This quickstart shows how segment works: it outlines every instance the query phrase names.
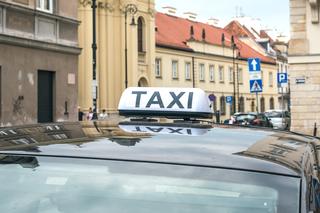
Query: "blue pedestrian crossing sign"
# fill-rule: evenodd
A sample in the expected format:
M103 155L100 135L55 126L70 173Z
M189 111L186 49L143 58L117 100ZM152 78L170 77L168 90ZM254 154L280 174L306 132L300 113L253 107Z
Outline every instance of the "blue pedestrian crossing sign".
M288 83L288 77L287 73L278 73L277 76L278 84L284 84Z
M233 97L231 96L226 96L226 103L231 104L232 104L233 100Z
M257 93L262 92L262 80L260 79L256 80L250 80L250 92L253 93Z
M250 58L248 59L248 63L249 71L252 72L257 71L261 71L261 62L259 58Z

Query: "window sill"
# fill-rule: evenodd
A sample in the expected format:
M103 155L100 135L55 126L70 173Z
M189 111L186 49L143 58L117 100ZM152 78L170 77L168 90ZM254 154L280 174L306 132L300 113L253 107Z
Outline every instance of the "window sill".
M222 84L226 83L223 81L218 82L221 84Z
M36 7L38 8L35 8L39 11L41 11L47 13L53 14L53 10L48 10Z
M157 79L162 79L162 76L156 76Z

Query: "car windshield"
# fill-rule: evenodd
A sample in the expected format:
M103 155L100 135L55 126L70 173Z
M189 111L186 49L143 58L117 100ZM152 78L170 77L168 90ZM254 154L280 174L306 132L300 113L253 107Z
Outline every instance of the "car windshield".
M274 111L270 112L266 112L265 115L269 118L280 118L285 115L284 113L277 111Z
M236 120L239 121L244 121L245 120L250 121L255 119L257 117L255 115L249 114L242 114L237 116L236 115Z
M0 156L1 189L0 200L1 212L20 213L99 213L103 212L122 213L171 213L182 212L193 213L197 212L206 213L218 212L239 213L274 213L278 212L285 213L297 213L299 208L299 178L251 172L212 168L151 163L97 160L41 157L24 157Z

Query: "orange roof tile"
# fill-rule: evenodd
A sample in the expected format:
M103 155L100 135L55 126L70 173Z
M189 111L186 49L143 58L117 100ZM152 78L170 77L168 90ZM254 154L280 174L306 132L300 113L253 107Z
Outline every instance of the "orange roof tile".
M197 41L203 41L202 36L202 30L205 29L206 35L205 42L216 45L222 45L221 38L223 33L225 36L225 45L231 47L231 34L224 29L207 24L188 20L188 19L172 16L158 12L156 15L156 25L157 29L156 34L156 44L159 45L172 47L179 48L186 50L192 50L187 44L191 37L190 34L190 29L192 25L194 29L194 34L193 39ZM250 58L260 58L264 62L271 63L275 63L275 60L269 57L263 55L259 53L243 42L242 42L235 36L235 42L239 50L240 57L245 59Z

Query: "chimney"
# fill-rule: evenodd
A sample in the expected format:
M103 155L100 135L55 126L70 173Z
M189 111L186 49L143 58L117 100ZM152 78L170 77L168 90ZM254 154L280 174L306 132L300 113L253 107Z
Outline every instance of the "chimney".
M176 16L176 13L177 9L173 7L169 6L165 6L167 7L162 7L163 10L165 14L173 16Z
M210 18L209 20L208 18L207 24L209 24L209 25L218 27L220 23L218 22L220 22L219 19L214 18Z
M183 12L183 17L187 19L192 21L196 21L197 17L197 14L192 12L185 12L184 14Z

